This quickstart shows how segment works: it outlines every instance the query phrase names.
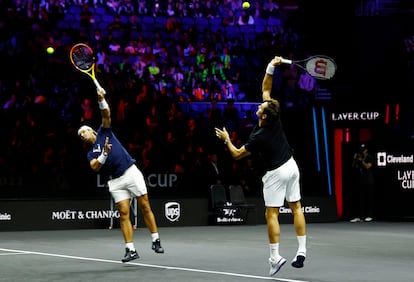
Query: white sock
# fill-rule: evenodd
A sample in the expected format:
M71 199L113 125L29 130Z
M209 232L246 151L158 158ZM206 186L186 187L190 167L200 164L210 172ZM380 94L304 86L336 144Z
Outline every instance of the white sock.
M298 249L297 253L300 253L304 255L305 257L306 255L306 235L302 235L304 236L297 236L298 244Z
M154 232L156 233L151 233L152 241L155 242L158 238L159 240L159 236L158 232Z
M269 244L270 252L270 257L276 260L277 261L279 260L281 256L280 257L279 250L279 243L271 243Z
M130 243L126 243L126 248L127 248L132 251L135 251L134 243L132 242L128 242Z

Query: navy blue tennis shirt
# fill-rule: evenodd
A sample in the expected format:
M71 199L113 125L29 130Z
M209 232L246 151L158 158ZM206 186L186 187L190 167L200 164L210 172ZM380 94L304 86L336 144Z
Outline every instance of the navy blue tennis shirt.
M136 163L136 161L129 153L120 142L113 132L111 128L103 128L102 125L98 129L95 143L87 153L87 158L89 162L93 159L98 157L104 149L106 137L110 137L108 143L113 145L105 163L100 170L100 174L108 178L116 178L124 174L125 171L132 165Z

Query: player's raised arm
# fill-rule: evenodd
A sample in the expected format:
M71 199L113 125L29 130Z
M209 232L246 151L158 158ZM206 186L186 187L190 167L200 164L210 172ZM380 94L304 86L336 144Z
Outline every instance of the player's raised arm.
M269 100L271 97L271 93L273 81L273 77L274 71L276 66L280 65L282 63L281 59L283 59L279 56L276 56L271 60L267 66L266 71L262 84L262 97L263 101Z
M99 107L101 111L102 122L102 126L105 128L109 128L111 125L111 113L109 105L106 100L105 97L105 90L102 88L97 88L98 102Z

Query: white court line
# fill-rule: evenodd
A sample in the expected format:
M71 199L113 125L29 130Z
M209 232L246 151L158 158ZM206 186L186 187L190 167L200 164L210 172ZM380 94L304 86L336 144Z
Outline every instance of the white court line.
M159 268L173 270L178 270L190 272L206 273L222 275L239 277L256 279L289 282L310 282L303 280L297 280L287 279L272 277L267 277L234 273L228 272L214 271L198 269L186 268L181 267L167 266L148 264L139 263L133 262L123 263L120 261L83 257L75 256L63 255L59 254L47 253L28 251L21 250L7 249L0 248L0 251L8 252L12 252L12 255L19 254L32 254L46 256L65 258L81 260L90 261L110 263L123 264L134 265L146 267Z

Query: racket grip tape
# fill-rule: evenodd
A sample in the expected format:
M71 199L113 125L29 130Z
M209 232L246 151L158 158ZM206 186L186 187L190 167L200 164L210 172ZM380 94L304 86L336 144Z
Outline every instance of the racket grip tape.
M287 64L292 64L292 60L281 58L281 62Z
M97 79L93 79L93 80L95 84L98 89L103 89L101 85L100 84Z

